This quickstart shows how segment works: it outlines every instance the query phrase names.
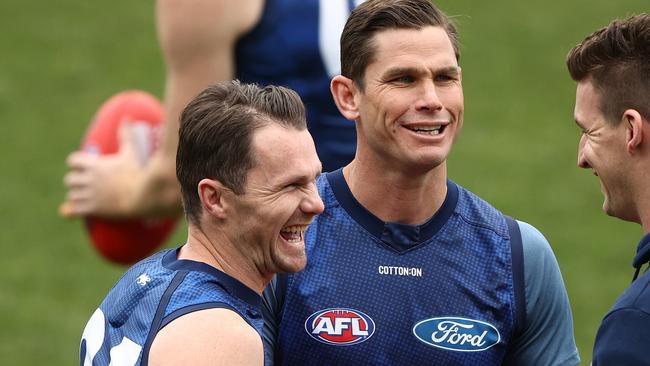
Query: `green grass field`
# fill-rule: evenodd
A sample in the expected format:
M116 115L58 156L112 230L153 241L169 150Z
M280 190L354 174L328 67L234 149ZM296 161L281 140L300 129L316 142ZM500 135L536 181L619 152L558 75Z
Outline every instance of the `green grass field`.
M3 365L76 365L80 335L88 318L124 269L105 262L92 251L81 222L61 220L55 212L64 194L62 183L65 156L78 146L87 123L98 105L108 96L123 89L140 88L161 96L165 74L155 36L152 1L117 0L113 2L9 0L0 3L0 218L0 243L3 255L0 259L0 359ZM507 1L445 0L438 3L448 13L454 16L460 29L466 106L465 128L451 158L450 177L480 195L505 212L536 225L549 239L557 255L572 303L577 341L584 364L590 363L593 338L602 316L632 278L631 261L642 230L636 225L608 218L601 211L602 199L597 178L575 167L578 132L572 119L574 88L563 63L567 51L585 36L612 19L648 10L648 0L591 1L585 0L539 2ZM175 245L185 240L182 225L167 245Z

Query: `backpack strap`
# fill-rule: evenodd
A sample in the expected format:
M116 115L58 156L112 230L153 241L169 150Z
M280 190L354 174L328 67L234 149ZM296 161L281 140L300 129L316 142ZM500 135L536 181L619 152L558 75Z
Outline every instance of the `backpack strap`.
M504 215L507 225L510 237L512 268L515 305L514 334L521 334L524 329L526 321L526 308L525 287L524 264L522 236L517 221L510 216Z

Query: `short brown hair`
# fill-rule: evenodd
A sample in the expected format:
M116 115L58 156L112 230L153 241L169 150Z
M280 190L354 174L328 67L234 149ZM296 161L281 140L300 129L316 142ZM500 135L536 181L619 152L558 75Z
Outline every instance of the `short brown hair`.
M585 40L573 48L567 56L567 64L569 72L574 81L580 82L590 79L595 87L600 93L600 108L607 120L614 124L618 124L625 110L631 108L637 110L645 119L650 119L650 14L644 13L621 20L616 20L585 38Z
M198 225L201 211L201 203L197 193L197 187L200 180L206 178L217 180L237 194L243 194L248 170L255 165L255 158L251 150L251 144L254 131L272 123L299 130L307 129L304 106L297 93L290 89L277 86L268 86L262 87L252 84L244 84L235 80L217 84L207 88L188 104L181 114L178 147L176 159L176 174L180 183L184 210L190 222Z
M457 61L460 56L458 34L451 20L429 0L369 0L364 2L352 11L342 32L340 43L341 53L341 65L342 75L353 80L363 88L363 79L366 67L374 61L376 49L373 40L373 36L380 31L391 29L419 29L429 26L440 26L445 30L451 41Z

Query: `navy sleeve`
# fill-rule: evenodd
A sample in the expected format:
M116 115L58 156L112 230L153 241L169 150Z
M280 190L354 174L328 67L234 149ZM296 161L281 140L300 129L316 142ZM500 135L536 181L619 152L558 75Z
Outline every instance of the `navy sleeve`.
M507 364L516 365L556 366L577 365L580 360L574 338L572 314L567 294L559 267L553 252L548 242L539 231L527 223L518 221L522 237L526 308L526 322L520 335L514 340L509 352Z
M610 313L603 321L597 334L593 355L593 359L592 366L624 365L629 366L633 366L650 365L650 357L648 356L650 351L650 314L636 309L624 308Z

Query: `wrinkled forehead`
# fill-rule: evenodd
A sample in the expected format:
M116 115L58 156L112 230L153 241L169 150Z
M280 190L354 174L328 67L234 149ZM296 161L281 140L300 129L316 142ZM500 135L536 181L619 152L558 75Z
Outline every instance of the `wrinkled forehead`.
M427 25L419 27L393 27L376 30L369 39L368 44L372 46L374 53L380 50L380 47L385 44L393 44L397 42L401 44L410 44L424 46L431 42L443 42L456 59L458 59L457 51L455 47L452 39L445 28L440 25ZM428 35L428 39L426 43L421 43L423 39L413 39L416 34L424 34Z
M411 64L436 69L456 69L458 73L460 70L453 46L449 37L443 28L430 26L419 29L392 29L377 33L373 39L374 45L374 55L366 67L366 72L380 63L382 67L399 68L410 68Z

